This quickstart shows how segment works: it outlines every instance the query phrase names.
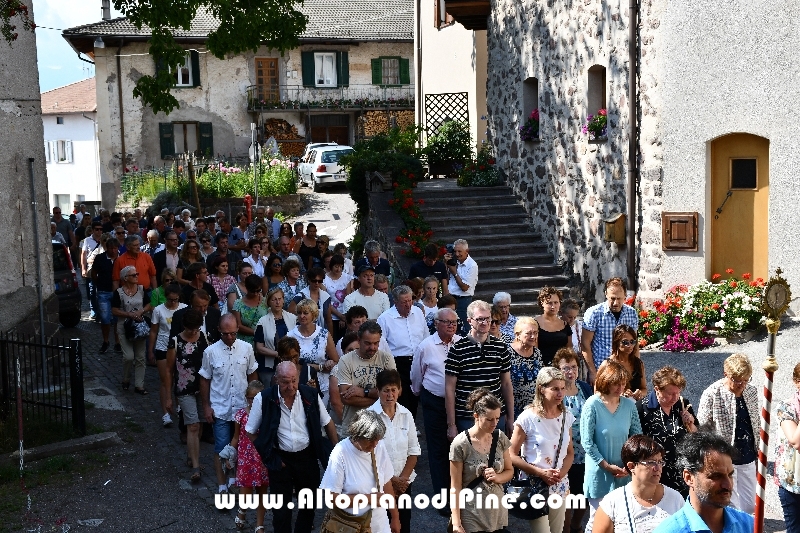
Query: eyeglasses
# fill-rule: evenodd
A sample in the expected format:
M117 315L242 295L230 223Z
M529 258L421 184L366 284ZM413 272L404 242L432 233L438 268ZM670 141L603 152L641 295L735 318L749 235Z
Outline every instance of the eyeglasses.
M636 345L636 341L634 340L622 340L621 342L620 340L620 345L625 346L634 346Z
M451 321L453 320L447 321L449 320L436 319L436 322L449 326L455 326L457 325L457 321Z
M138 277L139 275L139 273L132 273L134 274L130 274L126 277Z
M560 367L559 369L564 373L573 373L577 372L578 368L577 366L573 365L572 366L568 366Z
M496 326L500 324L500 320L494 320L496 319L491 320L491 326Z
M271 268L279 268L283 265L280 263L273 263L271 266Z
M733 379L735 378L729 376L729 378L734 385L741 385L749 383L753 382L752 381L752 376L746 379Z
M201 239L201 242L204 243L209 243L212 241L209 239Z
M175 280L172 278L167 278L163 280L163 283L173 283Z
M490 321L492 319L489 317L472 317L471 320L473 320L478 323L483 324L484 324Z
M101 227L94 227L93 226L92 231L102 231L103 228Z
M126 233L124 232L115 232L117 236L118 235L123 235Z
M228 337L235 336L239 333L235 331L233 332L220 332L220 335L224 337Z
M638 461L638 464L640 464L648 468L652 468L657 469L663 468L665 466L666 462L662 460L657 460L659 461Z

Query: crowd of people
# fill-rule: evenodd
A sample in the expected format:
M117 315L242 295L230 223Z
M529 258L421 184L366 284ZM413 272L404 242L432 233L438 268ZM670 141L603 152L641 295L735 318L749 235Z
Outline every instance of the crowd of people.
M206 438L214 445L214 467L219 493L280 493L287 502L301 490L322 488L351 502L359 495L413 495L423 425L432 491L478 489L501 497L507 482L526 479L544 495L583 495L589 510L551 506L529 521L533 533L601 532L752 531L759 411L748 357L736 353L725 360L721 379L705 389L695 408L681 394L688 381L677 368L665 366L648 375L639 353L637 311L626 304L625 281L613 277L605 283L605 301L586 310L582 321L577 319L581 307L554 287L544 287L537 296L543 313L532 317L512 315L511 295L499 291L490 302L474 299L479 269L461 238L443 258L434 244L410 270L408 279L392 284L392 271L377 242L366 242L363 259L351 261L345 246L316 235L314 224L283 224L269 208L257 207L252 223L241 213L232 225L224 213L193 219L186 210L177 217L168 212L147 220L140 213L85 215L68 229L54 209L54 229L77 254L91 304L91 316L101 324L103 354L109 350L113 331L114 351L122 354L121 387L142 395L147 364L158 368L162 423L166 428L178 421L193 482L201 480L200 442ZM800 393L778 405L781 434L775 473L788 531L798 531L800 487ZM336 531L335 523L375 533L410 533L411 510L368 507L358 515L336 508L327 513L321 531ZM508 510L479 508L473 503L440 510L456 533L500 532L508 526ZM292 510L285 507L272 512L275 532L307 533L313 528L314 510L298 510L292 527ZM247 511L238 508L234 521L239 528L247 524ZM256 510L256 532L264 530L265 510ZM800 390L800 363L793 378Z

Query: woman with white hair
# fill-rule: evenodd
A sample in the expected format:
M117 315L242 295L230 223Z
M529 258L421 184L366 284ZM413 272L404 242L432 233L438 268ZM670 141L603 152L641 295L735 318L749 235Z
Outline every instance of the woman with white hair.
M123 356L123 366L122 389L127 390L130 385L131 368L134 367L134 391L145 396L147 392L144 388L145 364L147 334L130 340L126 335L124 325L125 319L131 318L136 324L144 321L144 315L150 312L151 308L150 301L145 299L144 287L138 282L139 274L134 266L126 266L120 270L120 287L113 293L111 305L112 314L123 320L118 320L117 325Z
M188 209L183 209L181 213L181 219L185 225L185 230L190 230L195 228L195 224L193 219L191 217L191 211Z
M357 412L349 428L349 438L342 440L336 445L331 453L326 471L319 488L331 492L333 501L338 500L338 496L346 496L348 500L344 508L335 507L327 512L319 531L324 531L328 522L337 518L350 522L368 522L372 533L400 533L400 523L398 510L394 508L388 510L392 520L387 516L387 510L381 507L367 507L359 511L357 515L352 514L354 497L363 495L369 500L376 488L380 494L395 495L392 483L394 468L391 458L382 440L386 432L386 427L380 414L372 410L364 409Z
M501 319L499 326L501 332L512 338L514 337L514 327L518 318L510 313L511 297L509 293L505 292L497 292L493 298L493 306L497 308L500 311Z

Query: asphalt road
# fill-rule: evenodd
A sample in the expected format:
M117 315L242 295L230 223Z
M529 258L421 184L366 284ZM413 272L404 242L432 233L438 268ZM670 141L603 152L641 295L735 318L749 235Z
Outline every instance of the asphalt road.
M356 207L347 190L343 185L338 185L334 188L324 188L323 192L315 193L308 187L299 188L298 193L306 195L306 208L304 212L293 218L286 220L291 223L300 221L306 224L313 222L317 227L317 235L327 235L330 240L330 249L339 242L347 243L354 237L356 229L354 219Z

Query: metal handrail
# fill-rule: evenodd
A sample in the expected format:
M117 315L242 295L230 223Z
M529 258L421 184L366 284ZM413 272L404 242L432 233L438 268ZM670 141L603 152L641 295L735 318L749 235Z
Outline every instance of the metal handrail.
M255 110L280 109L303 109L312 108L357 109L414 108L414 86L382 86L365 84L326 88L295 85L262 86L252 85L247 87L248 109Z

